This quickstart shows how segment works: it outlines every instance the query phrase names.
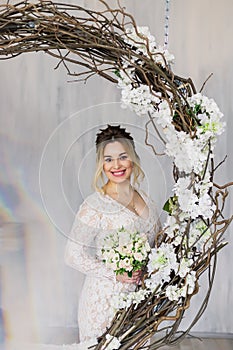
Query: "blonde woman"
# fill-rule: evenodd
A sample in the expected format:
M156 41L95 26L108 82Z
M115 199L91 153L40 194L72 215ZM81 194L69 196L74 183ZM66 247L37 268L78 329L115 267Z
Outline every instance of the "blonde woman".
M153 246L156 233L159 229L157 211L154 203L145 193L140 190L138 185L145 175L140 166L140 161L135 149L134 139L123 127L108 125L106 129L102 129L97 135L96 142L96 172L94 178L95 192L86 198L80 207L75 219L66 247L65 258L65 263L86 275L84 284L79 302L78 315L78 322L81 342L85 342L91 339L95 339L105 331L114 315L114 310L111 305L111 301L114 295L123 292L129 293L135 289L141 278L141 271L135 271L130 278L127 273L116 275L112 269L106 267L99 253L105 237L122 226L126 229L146 233L150 245Z

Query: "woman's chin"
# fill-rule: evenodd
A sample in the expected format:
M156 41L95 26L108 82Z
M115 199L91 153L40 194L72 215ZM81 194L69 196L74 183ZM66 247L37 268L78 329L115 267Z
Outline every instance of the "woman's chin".
M124 176L118 177L120 176L111 176L111 178L109 178L110 182L118 184L126 182L127 181L128 183L130 179L129 178L129 177Z

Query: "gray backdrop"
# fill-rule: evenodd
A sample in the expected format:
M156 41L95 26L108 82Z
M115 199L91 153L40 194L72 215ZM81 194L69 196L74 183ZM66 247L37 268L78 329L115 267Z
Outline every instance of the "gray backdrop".
M0 184L1 190L1 229L0 233L1 253L0 259L1 306L3 310L7 335L16 339L64 341L65 337L76 340L77 320L77 305L83 278L81 274L65 266L63 260L64 246L75 212L85 196L92 191L90 184L92 179L95 153L94 146L95 134L98 128L110 122L123 124L133 133L146 175L144 187L157 202L160 209L172 189L171 160L162 158L152 160L151 151L144 146L144 125L146 120L120 107L120 91L112 84L97 77L92 78L87 84L71 82L64 69L53 70L57 62L44 53L23 55L10 60L0 62L1 144L0 150L1 160ZM232 45L233 24L232 17L233 5L232 0L215 1L207 0L171 0L169 49L175 56L174 70L178 75L192 78L198 90L211 72L215 73L207 84L204 93L214 98L225 116L227 127L217 146L216 153L216 162L221 161L227 153L228 158L216 175L216 181L221 184L232 180L232 123L233 54ZM193 330L199 332L216 332L233 333L232 240L232 226L224 237L230 244L219 253L217 272L208 308ZM149 26L158 43L163 44L165 0L121 1L133 15L139 25ZM200 293L193 299L191 308L185 317L183 326L188 325L201 302L206 284L206 276L201 279ZM76 1L79 5L99 9L98 1ZM226 216L233 212L232 194L226 209ZM107 3L114 4L114 0Z

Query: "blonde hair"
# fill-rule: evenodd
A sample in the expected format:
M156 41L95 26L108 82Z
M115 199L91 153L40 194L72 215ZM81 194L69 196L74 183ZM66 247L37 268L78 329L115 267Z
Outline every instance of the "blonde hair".
M102 192L102 185L103 187L105 183L104 180L104 172L103 168L104 160L104 151L105 147L108 143L115 142L119 142L124 146L125 150L128 154L129 157L133 164L133 179L132 184L133 186L137 185L139 187L140 183L139 180L142 181L145 175L140 165L140 159L132 143L129 139L123 138L118 138L116 139L103 141L97 145L96 156L96 170L94 176L93 182L93 186L96 191Z

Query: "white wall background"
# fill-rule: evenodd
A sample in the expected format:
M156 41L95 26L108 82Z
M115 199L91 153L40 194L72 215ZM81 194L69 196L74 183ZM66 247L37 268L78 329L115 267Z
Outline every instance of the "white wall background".
M0 167L1 213L0 249L1 303L4 312L7 337L16 339L64 341L66 336L76 340L76 313L79 294L83 275L64 266L63 257L66 236L72 223L74 213L84 197L92 191L90 186L94 163L94 136L98 128L110 122L125 124L135 137L139 153L147 176L145 186L161 208L171 189L171 165L169 159L155 159L152 167L150 150L144 148L144 120L121 108L119 103L120 97L119 90L112 84L97 77L92 78L86 85L79 83L69 83L64 68L54 71L57 62L44 53L22 55L14 59L0 62L0 144L1 163ZM233 4L231 0L214 1L208 0L171 0L169 50L174 53L176 60L173 70L180 76L191 77L198 90L211 72L215 73L204 89L206 95L214 98L223 112L227 123L226 131L219 142L216 153L216 162L221 161L227 153L228 159L217 174L217 182L222 184L232 180L233 143L232 133L233 52L232 45L233 23L232 18ZM232 270L233 263L232 246L232 226L224 236L230 243L219 255L217 272L209 305L205 313L193 330L200 332L216 332L233 333L233 293ZM148 26L157 39L157 42L163 44L165 0L125 1L121 2L133 14L138 24ZM185 318L184 327L189 323L203 296L205 283L203 278L200 293L193 300L190 311ZM99 9L98 1L74 1L82 6ZM227 206L227 215L233 212L232 194Z

